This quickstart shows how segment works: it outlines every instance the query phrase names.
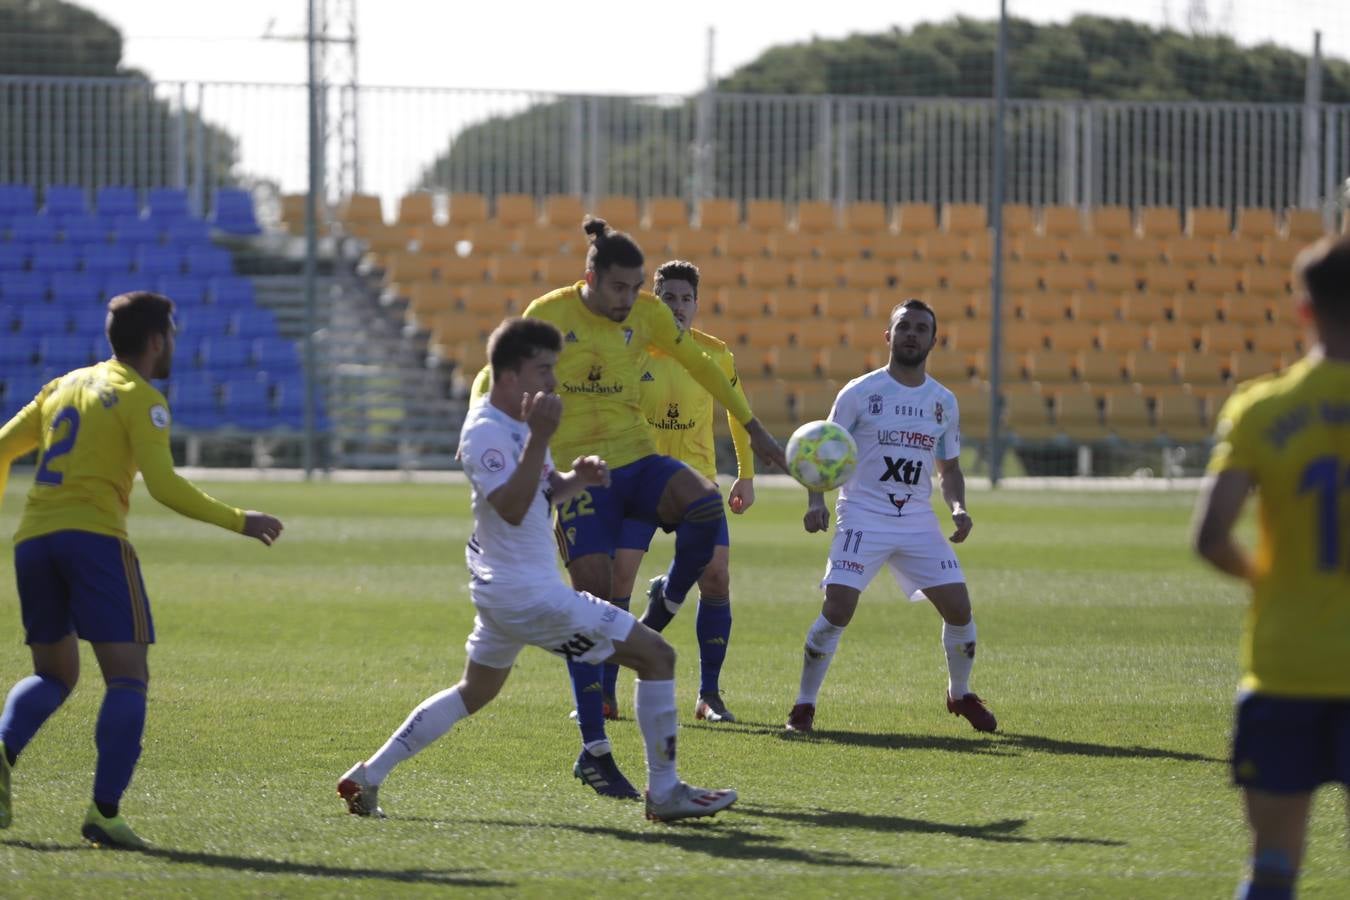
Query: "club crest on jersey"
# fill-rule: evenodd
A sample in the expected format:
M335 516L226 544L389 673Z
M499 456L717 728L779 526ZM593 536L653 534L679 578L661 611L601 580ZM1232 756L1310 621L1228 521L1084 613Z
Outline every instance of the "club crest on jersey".
M501 452L495 449L489 449L483 453L480 458L480 462L487 471L495 473L501 471L505 466L505 457Z
M566 334L564 340L568 343L577 343L578 339L574 331L569 330Z
M883 407L883 397L879 394L873 394L868 397L869 411L870 415L881 415Z
M602 366L597 364L598 365L592 365L587 376L587 380L591 382L597 382L603 379L603 370Z
M935 402L934 409L934 419L937 424L941 424L943 421L944 412L942 404L939 402Z
M654 377L650 371L644 371L643 375L642 375L640 380L643 382L652 382L655 380Z
M678 402L672 402L668 404L667 414L666 414L669 419L679 419L680 414Z
M626 327L622 329L626 346L630 345L634 332L631 327Z

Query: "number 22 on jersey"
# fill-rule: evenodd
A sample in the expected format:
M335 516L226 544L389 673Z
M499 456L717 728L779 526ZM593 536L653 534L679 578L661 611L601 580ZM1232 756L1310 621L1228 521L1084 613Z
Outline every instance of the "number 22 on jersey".
M80 425L80 415L75 407L64 407L52 421L50 428L54 435L64 426L68 426L64 434L55 438L42 455L41 461L34 477L36 482L52 486L60 486L64 479L63 473L50 470L49 465L72 450L76 441Z

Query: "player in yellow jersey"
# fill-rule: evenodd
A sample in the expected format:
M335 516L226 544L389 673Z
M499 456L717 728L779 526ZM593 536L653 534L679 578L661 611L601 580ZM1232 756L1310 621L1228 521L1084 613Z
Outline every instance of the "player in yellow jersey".
M715 440L713 426L714 400L707 390L689 378L683 367L661 351L652 351L640 377L642 409L653 431L659 452L681 460L716 483ZM729 535L724 518L711 561L698 580L700 593L695 626L699 645L701 677L695 718L714 722L736 720L721 698L720 675L727 652L732 622L730 600ZM699 308L699 271L693 263L673 259L658 267L652 291L669 307L680 325L719 365L738 393L743 396L732 353L722 341L692 327ZM614 562L613 603L627 605L639 568L657 527L655 523L638 519L625 520ZM754 503L754 463L745 429L728 413L739 473L729 493L728 505L735 514L743 513ZM669 608L663 601L665 575L652 580L644 623L660 633L680 607ZM605 697L614 697L618 667L607 663L604 670Z
M1243 791L1253 843L1249 877L1236 894L1239 898L1292 898L1304 848L1313 791L1328 781L1350 786L1350 238L1325 239L1302 252L1295 264L1300 312L1316 336L1308 356L1284 371L1241 384L1220 413L1207 484L1197 508L1195 542L1197 552L1219 570L1249 582L1253 593L1241 641L1242 675L1233 740L1233 779ZM1247 497L1254 491L1258 497L1258 545L1253 555L1234 539L1233 530Z
M119 805L141 751L148 677L147 648L155 639L150 607L136 554L127 540L126 520L134 477L139 470L151 495L177 512L271 544L282 532L282 522L266 514L239 510L213 499L174 472L169 442L170 415L164 398L148 379L169 377L174 347L173 303L168 298L144 291L115 296L108 304L107 337L115 355L110 360L71 372L45 385L33 400L0 428L0 496L13 460L38 449L38 465L15 539L14 562L21 614L35 674L18 682L8 694L0 720L0 829L12 820L11 770L24 747L75 687L79 676L79 639L90 641L107 686L95 731L97 754L92 803L82 827L83 837L98 845L138 849L146 846L120 815Z
M588 218L583 225L590 239L583 281L551 292L531 302L523 314L552 322L565 337L557 366L558 393L563 399L563 418L549 445L555 459L566 460L593 454L608 460L612 484L588 490L558 508L557 539L574 588L609 601L612 594L612 560L625 518L644 519L676 532L675 554L664 587L670 604L681 603L712 558L717 538L725 524L722 499L714 482L674 458L660 454L639 402L640 367L650 348L669 354L745 426L754 451L769 462L786 468L782 448L759 422L718 366L680 327L669 309L658 299L642 290L645 280L643 252L630 236L610 229L603 220ZM583 746L572 771L583 782L605 796L636 797L636 792L614 762L604 727L602 666L569 661ZM475 383L475 394L485 392L488 376L484 372Z

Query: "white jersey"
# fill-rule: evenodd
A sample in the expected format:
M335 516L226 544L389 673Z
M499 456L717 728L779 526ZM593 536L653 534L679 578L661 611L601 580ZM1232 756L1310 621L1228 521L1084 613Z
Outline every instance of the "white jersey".
M936 459L951 460L960 454L959 412L954 394L930 376L918 388L901 385L883 367L851 381L838 394L828 418L850 431L859 448L858 466L852 476L841 488L835 513L841 525L860 517L885 519L897 530L933 529L937 522L930 502Z
M551 455L546 451L538 490L520 526L507 523L488 500L488 495L506 483L518 466L529 430L527 425L485 402L469 409L459 439L459 455L472 487L473 532L466 548L466 560L475 585L526 586L536 590L555 581L563 583L556 563L557 546L553 532L552 509L549 475L554 470ZM496 604L513 593L497 590L474 594L474 602Z

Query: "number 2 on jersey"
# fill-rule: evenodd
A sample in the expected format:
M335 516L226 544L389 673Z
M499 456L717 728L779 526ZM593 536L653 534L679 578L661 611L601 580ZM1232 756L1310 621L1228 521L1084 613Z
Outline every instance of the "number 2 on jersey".
M49 470L48 466L55 460L69 453L73 448L77 437L80 424L79 412L73 407L66 407L60 411L51 423L50 429L54 434L63 423L69 426L65 435L53 441L44 453L40 464L35 474L35 481L42 484L58 486L63 483L63 473Z
M1343 544L1340 526L1341 514L1340 493L1350 489L1350 463L1343 468L1339 459L1328 455L1314 459L1303 469L1298 488L1300 494L1310 491L1316 492L1317 512L1318 567L1326 572L1340 569Z

